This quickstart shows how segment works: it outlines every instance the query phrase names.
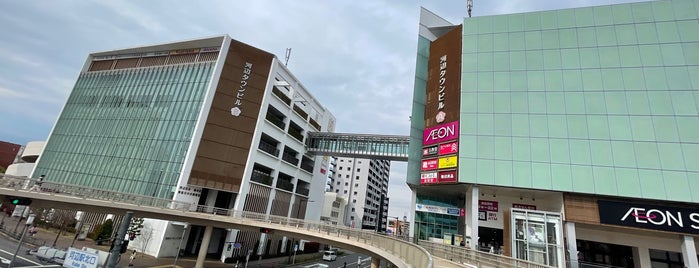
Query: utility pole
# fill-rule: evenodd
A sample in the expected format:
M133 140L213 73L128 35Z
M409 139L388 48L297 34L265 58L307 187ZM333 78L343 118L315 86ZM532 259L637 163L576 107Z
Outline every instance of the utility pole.
M125 237L127 232L133 216L133 212L127 211L123 219L117 233L107 261L106 268L115 268L119 260L121 252L120 252L122 244L125 243Z

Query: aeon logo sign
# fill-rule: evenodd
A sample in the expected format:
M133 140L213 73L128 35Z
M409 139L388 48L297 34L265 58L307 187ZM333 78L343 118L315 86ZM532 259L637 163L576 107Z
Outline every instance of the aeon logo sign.
M684 233L688 233L699 234L699 210L684 208L653 205L630 204L626 203L602 200L598 200L598 204L600 216L600 222L606 224L611 224L624 226Z
M438 143L445 141L452 140L458 138L459 126L458 121L452 122L425 129L423 136L423 146Z

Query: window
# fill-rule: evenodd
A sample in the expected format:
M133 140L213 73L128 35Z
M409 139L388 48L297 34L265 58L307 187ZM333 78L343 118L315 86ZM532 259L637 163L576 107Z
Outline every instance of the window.
M356 203L356 199L355 200L354 198L353 203Z
M358 176L356 176L356 178L358 181L360 177Z
M348 184L349 183L345 182L345 186L348 186Z
M346 190L344 190L344 194L347 194L348 191Z
M338 193L339 193L339 189L336 189L335 192Z
M347 173L346 178L349 178L349 174L348 175Z
M354 195L357 195L357 191L356 192L355 190Z
M354 220L354 216L351 216L350 219L353 220Z
M339 170L342 170L342 167L339 167Z
M361 169L359 168L357 168L357 172L360 172ZM360 161L360 163L361 163L361 162Z

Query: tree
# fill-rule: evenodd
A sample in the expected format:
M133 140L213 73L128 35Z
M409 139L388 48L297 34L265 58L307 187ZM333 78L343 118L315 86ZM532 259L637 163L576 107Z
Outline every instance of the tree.
M153 228L149 226L151 225L145 224L142 229L141 228L140 234L136 239L140 244L141 248L141 252L145 253L149 243L152 239L154 234Z
M128 231L129 237L132 239L140 235L141 235L141 231L144 225L143 226L144 219L142 218L132 218Z
M90 236L93 240L97 241L97 245L101 245L102 240L108 239L111 237L113 230L113 220L111 219L107 219L104 223L97 225L93 231Z

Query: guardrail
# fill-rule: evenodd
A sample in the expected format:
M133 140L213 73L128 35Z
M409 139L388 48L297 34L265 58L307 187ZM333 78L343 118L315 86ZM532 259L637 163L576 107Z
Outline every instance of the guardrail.
M387 236L363 230L328 224L329 223L307 221L291 218L258 213L219 208L140 195L129 194L106 190L90 188L82 186L61 184L47 181L43 181L37 191L46 194L79 197L85 199L92 199L137 205L170 210L205 213L210 214L227 216L237 219L253 220L270 224L276 224L309 232L361 242L381 249L401 259L411 267L428 268L433 268L433 260L431 254L420 246ZM29 178L0 174L0 187L17 191L31 191L38 180Z
M467 247L448 245L421 240L417 243L435 257L442 258L468 266L473 267L492 267L507 268L511 267L544 268L550 268L555 267L541 264L529 261L514 258L502 255L484 252L473 250Z

